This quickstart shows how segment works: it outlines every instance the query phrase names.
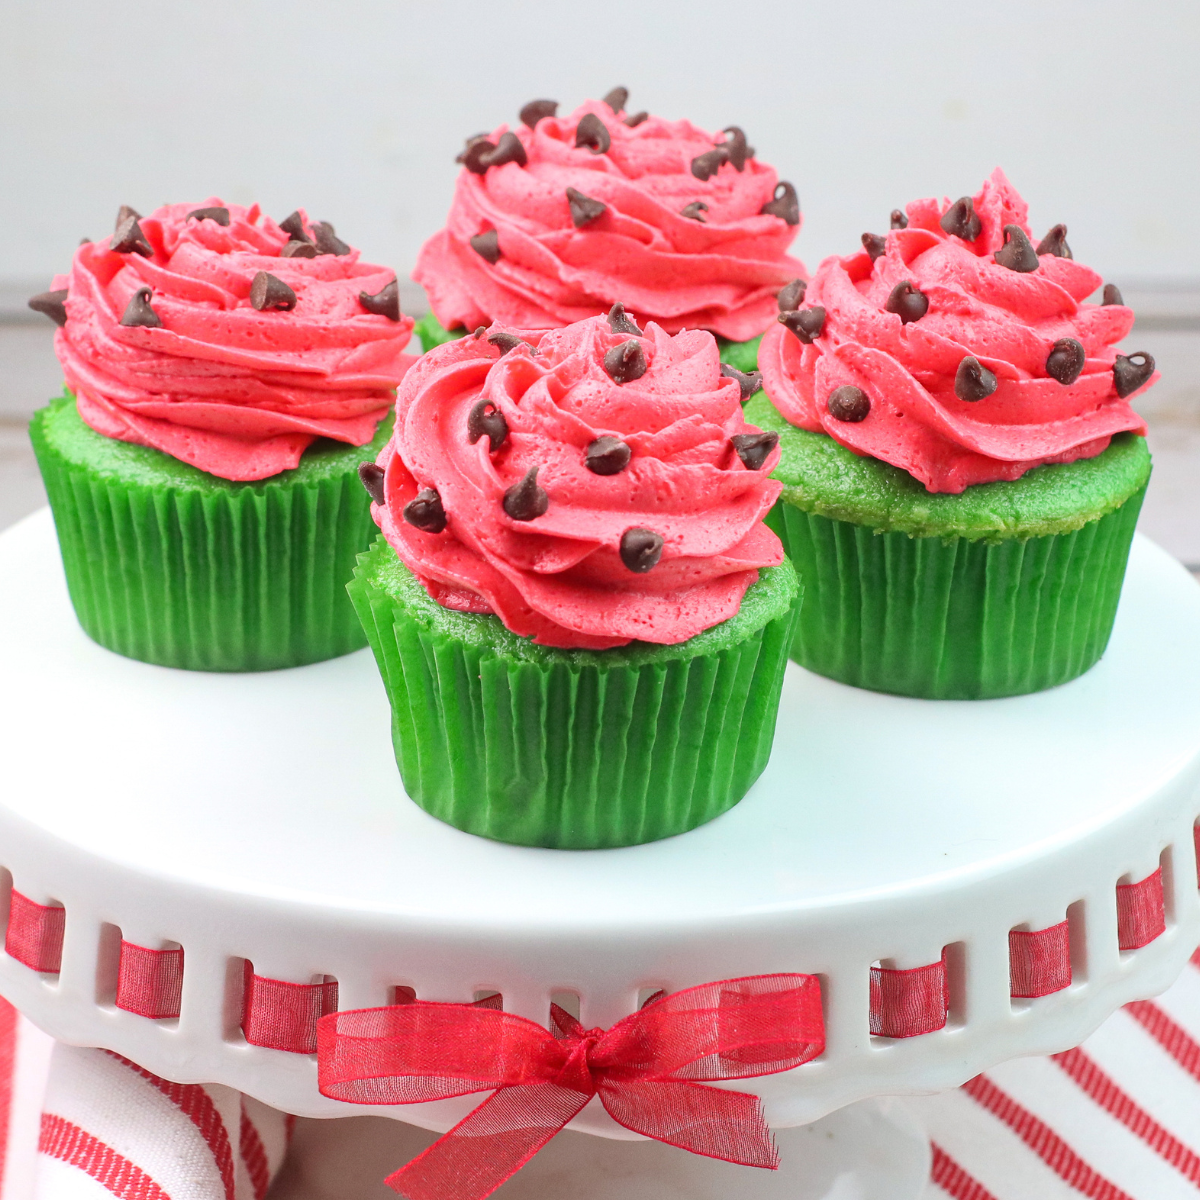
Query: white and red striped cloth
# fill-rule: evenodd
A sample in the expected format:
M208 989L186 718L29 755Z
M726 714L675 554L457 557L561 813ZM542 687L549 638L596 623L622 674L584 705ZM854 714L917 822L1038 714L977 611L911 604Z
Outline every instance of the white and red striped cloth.
M1047 1058L1017 1060L992 1069L954 1092L907 1101L929 1130L934 1145L930 1200L1169 1200L1200 1196L1200 950L1179 982L1156 1001L1131 1004L1121 1010L1079 1048ZM287 1150L292 1118L223 1086L174 1085L109 1052L57 1045L0 1000L0 1200L263 1200Z

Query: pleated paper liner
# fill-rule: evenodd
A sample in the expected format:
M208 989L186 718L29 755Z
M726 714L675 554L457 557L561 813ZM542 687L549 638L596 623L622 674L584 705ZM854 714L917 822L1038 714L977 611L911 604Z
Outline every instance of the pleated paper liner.
M381 537L360 561L349 590L376 657L392 705L394 749L408 795L432 815L466 832L505 842L557 848L586 849L631 845L676 835L703 824L736 804L763 770L769 757L785 667L797 617L795 573L789 564L763 571L735 617L675 647L641 643L602 652L545 648L510 633L495 616L458 613L437 605Z
M94 432L79 418L73 396L69 392L35 414L29 430L53 511L70 595L81 626L96 642L122 655L159 665L209 671L254 671L291 667L339 656L366 645L362 630L344 591L358 556L377 533L356 469L360 462L374 459L389 435L392 418L385 419L371 444L356 448L322 439L306 452L299 467L259 482L237 483L214 477L156 450L111 439Z
M1073 679L1088 670L1103 654L1111 633L1133 533L1151 468L1144 438L1123 433L1097 458L1039 468L1016 481L977 485L959 496L930 494L904 471L850 452L827 436L792 428L761 394L747 405L748 422L780 431L784 454L776 474L786 488L768 518L796 566L804 588L804 601L791 656L808 669L854 686L923 698L980 699L1035 692Z

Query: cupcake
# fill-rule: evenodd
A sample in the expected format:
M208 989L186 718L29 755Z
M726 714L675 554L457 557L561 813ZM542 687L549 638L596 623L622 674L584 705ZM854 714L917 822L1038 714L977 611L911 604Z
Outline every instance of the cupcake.
M795 188L757 159L742 130L732 126L715 136L686 122L626 112L627 91L618 87L601 101L588 101L567 117L558 117L555 101L535 100L521 108L519 124L468 139L446 227L422 247L413 277L426 288L433 311L417 328L426 349L459 332L494 323L524 329L554 329L607 311L617 301L671 333L694 328L708 329L721 338L726 361L746 372L753 370L758 338L774 319L776 294L791 280L805 277L804 264L786 254L802 220Z
M414 358L403 353L413 322L400 312L394 271L365 263L326 223L310 223L301 209L279 224L259 212L211 198L202 205L165 205L146 218L122 207L113 237L79 246L69 275L56 277L52 290L29 303L57 321L56 347L68 390L33 418L31 435L56 523L70 595L82 627L98 643L127 656L162 665L217 671L261 670L293 666L343 654L363 645L361 628L343 591L358 554L369 545L375 530L355 475L365 447L375 454L388 439L394 390Z
M809 286L780 296L781 313L759 351L765 391L747 405L747 419L781 435L781 500L770 518L798 569L806 593L792 657L814 671L861 687L925 698L986 698L1037 691L1074 678L1096 663L1109 639L1136 519L1151 469L1142 421L1128 402L1158 378L1150 354L1116 352L1135 319L1111 283L1089 304L1103 280L1072 257L1064 225L1055 225L1035 246L1024 202L998 169L976 195L950 201L921 200L893 213L887 235L864 234L860 253L824 260Z
M739 382L722 374L715 337L696 329L672 336L651 322L644 333L620 310L551 331L520 331L498 325L439 347L420 359L400 387L393 439L362 473L383 535L360 561L349 590L381 669L392 707L394 748L406 791L425 810L462 830L506 842L562 848L595 848L634 844L681 833L715 817L739 801L767 763L795 616L796 578L777 538L762 522L780 490L769 474L778 460L777 437L744 423Z

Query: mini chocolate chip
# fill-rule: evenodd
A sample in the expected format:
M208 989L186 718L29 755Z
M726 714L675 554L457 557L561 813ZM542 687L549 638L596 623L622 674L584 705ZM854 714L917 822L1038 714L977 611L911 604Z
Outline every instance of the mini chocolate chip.
M608 105L615 114L624 110L628 99L629 93L627 88L618 86L614 88L604 96L602 102Z
M617 302L611 308L607 318L610 329L614 334L628 334L636 336L642 336L642 331L627 313L622 303Z
M805 297L807 286L807 281L797 277L784 286L777 295L777 303L780 312L794 311L799 308Z
M318 256L318 250L313 243L293 240L286 243L280 252L280 258L293 258L312 259Z
M1004 226L1004 244L993 256L995 263L1017 272L1026 273L1036 270L1039 264L1037 253L1028 237L1018 225L1010 224Z
M727 363L722 363L720 367L720 373L723 377L735 379L739 385L741 402L745 402L762 388L762 374L758 371L746 373L740 371Z
M485 173L488 168L501 166L510 163L516 163L521 166L527 165L528 159L523 145L517 135L511 131L503 134L494 148L485 150L479 157L479 163L483 166Z
M1080 342L1072 338L1061 338L1054 343L1046 360L1045 367L1048 376L1056 380L1063 386L1069 386L1077 380L1084 368L1086 357L1085 349Z
M899 282L892 290L885 304L886 311L899 315L903 324L917 321L927 313L929 306L928 298L910 281Z
M513 334L498 331L487 336L487 341L499 349L501 357L520 346L529 346L523 340Z
M974 356L966 356L960 362L955 374L954 390L957 397L964 401L977 402L994 393L998 386L997 377Z
M963 196L952 204L941 218L939 224L945 232L971 242L977 239L981 231L981 222L973 207L973 199L969 196Z
M425 533L438 534L446 528L447 518L439 493L434 488L425 488L403 507L402 513L403 519L415 528Z
M65 308L65 301L68 295L68 289L60 289L41 293L30 298L28 302L29 308L48 317L61 327L67 323L67 314Z
M495 149L496 145L490 141L486 134L480 134L467 139L465 147L456 157L455 161L464 165L468 170L481 175L486 173L487 165L482 159Z
M570 212L575 229L579 229L602 216L607 210L607 206L602 202L589 197L572 187L567 187L566 192Z
M728 135L725 144L729 161L738 172L743 172L747 158L752 156L753 150L748 146L744 132L740 127L731 126L721 131Z
M828 411L836 419L844 422L857 423L862 421L868 416L871 406L870 399L862 389L852 385L844 385L835 389L829 396L827 402Z
M1035 252L1039 255L1048 254L1073 260L1073 255L1066 241L1067 225L1059 223L1052 227L1038 245Z
M157 328L162 326L161 320L150 304L151 291L149 287L144 286L137 289L130 298L120 320L120 325L128 327L136 327Z
M313 240L304 227L304 223L299 210L295 210L279 223L279 228L288 234L291 241L311 244Z
M506 419L491 400L481 399L475 403L468 414L467 425L468 443L474 444L485 435L489 438L489 450L494 454L507 440L509 431Z
M595 113L587 113L580 120L577 127L575 141L576 148L587 147L595 154L603 154L609 150L611 143L610 135L602 120Z
M800 209L798 197L794 187L790 182L780 181L776 186L773 199L762 206L760 213L768 215L772 215L784 220L789 225L794 226L800 224Z
M538 518L548 510L549 496L537 483L538 467L531 467L520 481L506 490L503 499L503 507L505 512L511 519L519 521L528 521Z
M862 245L873 262L886 253L886 237L867 232L861 235Z
M760 470L779 441L779 433L772 431L753 434L733 435L730 440L734 450L746 468L752 471Z
M486 332L487 327L482 325L475 328L472 335L474 341L478 341Z
M892 209L890 216L890 228L894 230L907 228L909 221L905 212L899 209Z
M360 481L374 503L380 505L385 503L384 483L385 469L373 462L366 461L359 464L358 471Z
M500 259L501 253L498 241L498 233L494 228L469 238L469 244L480 256L493 265Z
M134 252L145 257L152 257L153 251L141 228L137 218L131 215L118 226L110 241L110 250L124 254Z
M1119 397L1124 399L1146 383L1155 372L1155 361L1152 355L1145 352L1135 352L1128 356L1118 354L1113 366L1114 385Z
M252 282L249 295L252 306L259 311L268 310L291 311L296 307L297 297L293 289L282 280L266 271L258 271Z
M703 181L707 180L717 173L722 165L730 160L729 151L725 145L718 145L711 150L703 153L693 158L690 165L692 174L697 178Z
M615 383L622 385L633 381L643 376L649 367L641 343L631 339L610 349L604 356L603 365L605 370Z
M529 102L521 108L519 115L522 122L531 129L535 128L538 122L543 119L556 116L558 102L546 99L537 99Z
M323 255L328 254L339 256L351 253L351 247L336 235L334 227L330 222L316 222L312 227L316 245L319 253Z
M819 305L797 311L788 311L780 313L776 320L785 325L803 344L811 344L813 339L821 335L826 318L826 310Z
M359 293L359 301L363 308L370 313L383 316L397 322L402 319L399 298L398 281L394 278L376 294L369 294L364 291Z
M621 537L619 553L622 561L628 570L635 573L646 573L658 564L662 555L664 543L662 536L644 528L634 527L625 531Z
M1104 286L1102 297L1102 304L1106 306L1109 305L1124 305L1123 297L1119 289L1116 285L1109 283Z
M138 211L127 205L121 205L114 226L114 230L119 229L122 224L131 217L138 222L143 217Z
M701 201L693 201L686 205L680 212L681 216L704 223L705 219L702 214L708 211L709 206Z
M613 436L603 435L590 443L586 449L584 462L587 469L596 475L609 476L617 474L624 470L631 458L631 449L627 443Z
M228 208L220 206L195 209L188 213L186 219L211 220L222 227L228 227L230 223L230 214Z
M649 117L649 112L642 110L625 118L623 123L628 127L633 128L646 121Z

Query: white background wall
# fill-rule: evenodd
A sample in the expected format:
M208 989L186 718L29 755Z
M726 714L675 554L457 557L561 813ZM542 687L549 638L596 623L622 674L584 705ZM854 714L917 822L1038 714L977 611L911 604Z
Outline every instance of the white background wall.
M409 271L421 241L442 224L463 137L510 118L533 96L557 97L565 110L620 83L631 89L631 105L712 128L741 123L759 153L798 185L806 220L794 250L812 267L826 254L856 247L862 230L883 230L890 208L916 196L973 192L993 165L1002 164L1029 201L1035 233L1063 219L1077 256L1110 277L1188 283L1200 277L1200 9L1195 0L1019 0L987 4L963 0L557 0L424 0L211 0L132 5L111 0L0 0L0 285L42 281L65 264L81 235L104 236L121 202L146 211L161 202L200 200L212 192L241 203L257 199L278 218L302 204L376 259Z

